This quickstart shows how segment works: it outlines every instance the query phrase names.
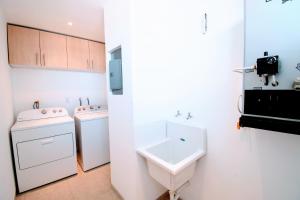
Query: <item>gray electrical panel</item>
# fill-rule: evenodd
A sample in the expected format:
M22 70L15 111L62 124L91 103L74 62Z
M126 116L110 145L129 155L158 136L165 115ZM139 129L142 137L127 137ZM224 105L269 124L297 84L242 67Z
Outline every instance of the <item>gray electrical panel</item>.
M122 57L121 48L119 48L111 52L111 59L109 62L109 73L110 83L110 87L112 94L117 95L122 95L123 93L123 85L122 66Z

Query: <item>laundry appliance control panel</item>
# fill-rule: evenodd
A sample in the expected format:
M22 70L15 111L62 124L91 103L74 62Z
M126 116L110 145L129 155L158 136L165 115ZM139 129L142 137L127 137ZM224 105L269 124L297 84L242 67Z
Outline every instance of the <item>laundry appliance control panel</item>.
M59 107L53 107L51 108L47 108L35 109L24 111L19 114L17 118L17 121L27 121L43 119L51 118L62 117L68 116L68 112L65 108Z
M107 112L107 106L105 105L89 105L85 106L80 106L76 108L75 109L74 114L81 114L95 112Z

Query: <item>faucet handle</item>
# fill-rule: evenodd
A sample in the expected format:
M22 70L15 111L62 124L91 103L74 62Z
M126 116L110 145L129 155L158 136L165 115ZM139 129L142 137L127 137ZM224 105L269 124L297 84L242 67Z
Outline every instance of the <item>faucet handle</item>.
M176 117L182 116L181 115L181 114L180 110L177 110L177 112L175 116Z
M190 120L189 119L193 118L193 115L192 117L191 112L189 112L186 118L186 120Z

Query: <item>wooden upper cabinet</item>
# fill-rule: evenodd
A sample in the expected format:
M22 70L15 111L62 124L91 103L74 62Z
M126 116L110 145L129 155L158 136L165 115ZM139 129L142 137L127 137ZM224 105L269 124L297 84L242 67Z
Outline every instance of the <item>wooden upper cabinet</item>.
M68 35L67 39L67 43L68 61L68 68L71 69L82 71L90 71L90 67L89 50L89 44L88 40L80 39L81 38L69 37Z
M9 59L9 63L13 65L23 66L25 65L33 67L36 66L36 67L40 67L40 54L39 35L39 31L37 30L21 27L12 25L8 25L8 39Z
M42 31L40 31L40 38L41 58L41 65L46 67L47 68L63 69L67 69L68 64L67 51L67 38L65 35L61 35L53 33Z
M105 45L101 43L97 42L89 41L90 56L91 68L92 71L95 72L101 73L105 73L106 69L105 56Z
M24 27L16 25L8 24L8 40L9 64L14 67L30 67L49 68L66 70L87 71L101 73L105 73L106 69L105 65L105 45L102 43L79 38L51 32Z

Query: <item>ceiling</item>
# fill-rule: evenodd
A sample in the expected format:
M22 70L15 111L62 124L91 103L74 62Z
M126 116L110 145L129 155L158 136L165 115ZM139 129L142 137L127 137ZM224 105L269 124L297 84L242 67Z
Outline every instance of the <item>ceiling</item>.
M104 19L103 8L104 0L0 0L0 7L3 11L7 22L38 28L61 33L67 34L103 42L105 41L104 36ZM72 22L73 25L69 27L68 22Z

